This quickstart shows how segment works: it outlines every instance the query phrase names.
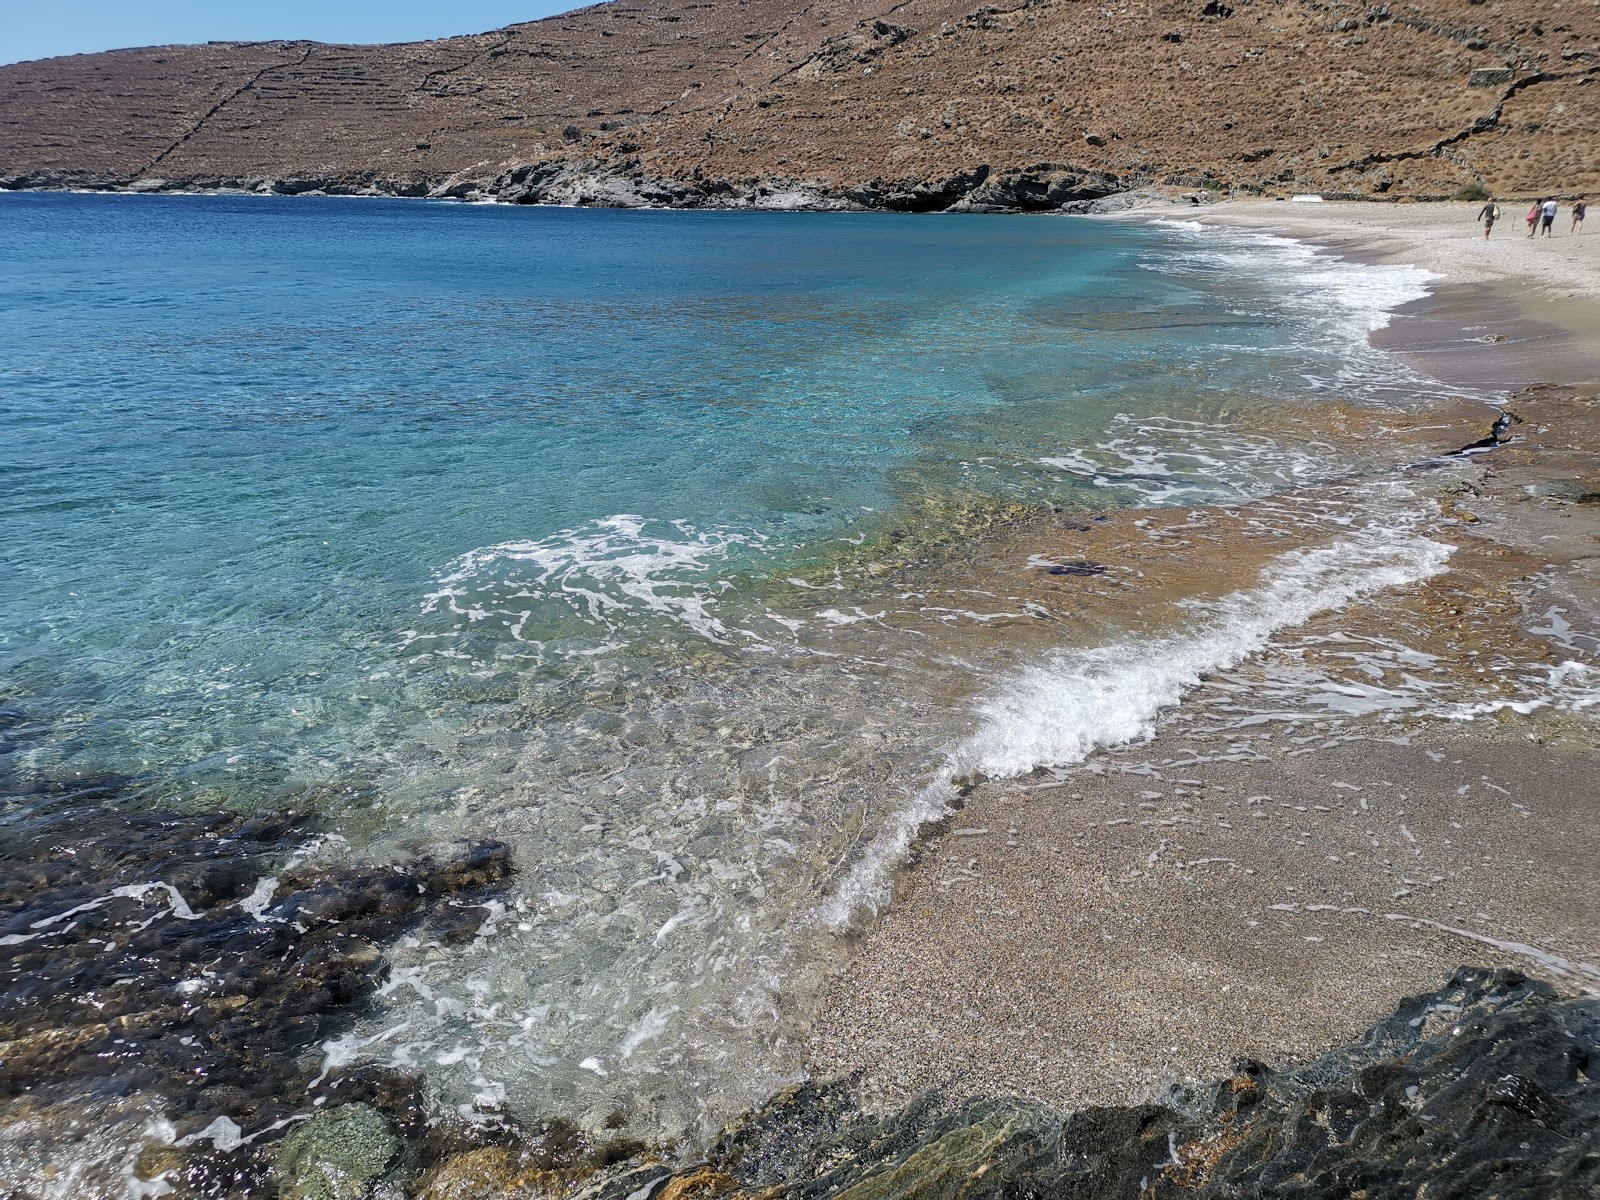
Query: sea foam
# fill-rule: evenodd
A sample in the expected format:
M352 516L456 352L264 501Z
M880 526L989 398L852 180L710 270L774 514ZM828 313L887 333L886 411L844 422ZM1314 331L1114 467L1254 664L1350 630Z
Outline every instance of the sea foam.
M1371 334L1390 326L1398 309L1428 296L1442 276L1414 265L1358 263L1338 258L1309 243L1269 231L1204 225L1194 221L1154 221L1190 243L1181 255L1152 257L1145 264L1151 271L1181 277L1205 276L1248 281L1269 304L1261 309L1263 319L1289 322L1301 329L1306 351L1321 360L1302 373L1299 383L1314 393L1335 390L1341 395L1405 407L1434 392L1433 380L1371 344ZM1254 354L1250 347L1236 347L1237 353Z
M960 781L970 778L1017 778L1040 768L1080 762L1095 750L1151 736L1162 713L1178 703L1209 672L1230 667L1267 646L1275 633L1383 589L1418 582L1442 571L1453 548L1415 532L1421 505L1369 520L1333 544L1292 550L1274 560L1256 585L1195 609L1198 620L1176 634L1150 639L1127 637L1105 645L1059 650L1011 675L977 710L977 730L953 749L938 776L911 799L868 847L817 915L823 924L846 928L860 913L879 911L889 899L892 869L902 861L922 826L947 814Z
M557 613L610 635L632 631L640 617L657 616L714 642L727 643L734 635L716 610L717 597L731 586L721 568L735 547L761 545L762 535L732 530L699 530L684 521L654 521L635 514L616 514L536 540L519 540L476 549L454 560L439 577L436 589L424 598L422 614L450 614L461 628L481 622L506 629L514 641L544 638ZM539 628L529 630L529 620L544 615Z

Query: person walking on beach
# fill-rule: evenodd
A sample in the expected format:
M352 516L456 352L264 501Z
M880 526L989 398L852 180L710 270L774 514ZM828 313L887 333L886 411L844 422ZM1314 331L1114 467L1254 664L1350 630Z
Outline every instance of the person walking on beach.
M1586 211L1586 202L1583 198L1579 198L1573 203L1572 214L1572 220L1570 232L1581 235L1583 222Z
M1542 218L1541 232L1544 237L1553 236L1552 227L1559 208L1559 202L1552 196L1544 200L1541 206Z
M1483 206L1476 218L1484 224L1484 236L1487 241L1489 237L1494 223L1501 216L1499 206L1491 199Z
M1529 239L1535 238L1541 209L1541 202L1536 200L1530 208L1525 219L1527 226Z

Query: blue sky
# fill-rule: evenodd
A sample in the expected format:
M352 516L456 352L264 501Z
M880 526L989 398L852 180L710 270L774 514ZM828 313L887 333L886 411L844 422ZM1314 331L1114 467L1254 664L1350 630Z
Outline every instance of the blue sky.
M359 43L389 42L485 31L518 21L531 20L584 5L585 0L321 0L271 0L266 4L227 0L0 0L0 63L133 46L227 40L309 39L328 42Z

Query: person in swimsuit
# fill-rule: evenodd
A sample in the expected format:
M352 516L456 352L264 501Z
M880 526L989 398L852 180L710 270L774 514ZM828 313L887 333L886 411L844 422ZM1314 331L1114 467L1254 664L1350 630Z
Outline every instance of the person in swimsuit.
M1493 225L1500 215L1500 208L1491 198L1485 204L1476 218L1484 224L1484 232L1485 240L1489 238Z
M1583 222L1586 211L1586 202L1583 198L1579 198L1573 203L1572 214L1571 232L1581 235Z

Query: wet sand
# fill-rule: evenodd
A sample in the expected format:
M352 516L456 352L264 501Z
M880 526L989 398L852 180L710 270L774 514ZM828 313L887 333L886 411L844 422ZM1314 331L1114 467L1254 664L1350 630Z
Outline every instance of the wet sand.
M1291 632L1238 674L1288 666L1343 670L1327 642L1391 639L1433 658L1418 687L1433 695L1501 703L1476 719L1434 719L1396 710L1266 722L1243 729L1209 719L1206 687L1168 717L1152 740L1095 755L1080 766L972 787L961 810L926 835L898 881L893 907L864 934L823 992L809 1029L809 1069L820 1078L861 1071L865 1095L887 1106L932 1086L960 1096L1015 1094L1069 1107L1154 1096L1171 1083L1220 1076L1240 1055L1275 1064L1307 1059L1357 1035L1404 996L1432 989L1459 963L1513 967L1548 980L1565 993L1600 992L1600 824L1594 822L1596 708L1532 707L1516 681L1573 662L1595 665L1600 638L1600 403L1583 388L1544 386L1517 395L1508 442L1489 454L1408 475L1408 483L1440 504L1428 536L1457 547L1446 572L1426 582L1385 593ZM1523 246L1477 263L1466 206L1298 205L1292 227L1282 204L1218 205L1204 219L1264 226L1437 269L1468 284L1447 294L1402 338L1467 343L1483 316L1545 303L1540 321L1563 321L1566 335L1502 368L1505 379L1587 382L1587 345L1600 345L1600 320L1563 300L1600 293L1600 250L1557 260L1550 246ZM1460 426L1441 423L1440 450ZM1474 306L1471 289L1488 287L1489 301Z
M1556 963L1600 960L1600 887L1591 868L1600 847L1589 798L1572 784L1594 766L1588 749L1526 741L1524 729L1432 728L1408 746L1359 741L1300 758L1270 751L1250 762L1194 764L1181 735L1094 760L1094 768L1039 787L981 787L910 872L894 908L836 982L811 1042L814 1068L827 1075L865 1067L869 1095L893 1103L932 1085L963 1096L1015 1094L1070 1107L1151 1097L1169 1082L1222 1076L1240 1055L1274 1064L1307 1059L1355 1036L1405 995L1435 986L1459 963L1515 966L1575 987L1600 987L1600 969Z

